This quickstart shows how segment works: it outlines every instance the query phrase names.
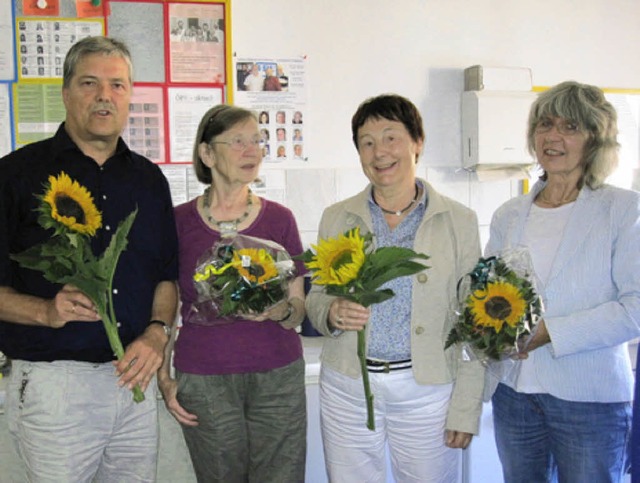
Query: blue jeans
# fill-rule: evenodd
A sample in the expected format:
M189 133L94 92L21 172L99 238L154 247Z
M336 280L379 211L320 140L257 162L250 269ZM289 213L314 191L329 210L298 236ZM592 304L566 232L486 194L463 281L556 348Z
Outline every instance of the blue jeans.
M627 402L619 403L598 403L565 401L547 394L533 394L519 393L500 383L492 399L496 444L503 469L504 483L532 483L557 481L561 483L608 482L621 482L628 467L628 449L631 426L631 404Z

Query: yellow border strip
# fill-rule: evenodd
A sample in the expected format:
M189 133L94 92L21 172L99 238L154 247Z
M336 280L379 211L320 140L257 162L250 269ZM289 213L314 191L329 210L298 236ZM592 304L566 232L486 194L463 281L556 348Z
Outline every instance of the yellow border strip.
M601 88L603 92L607 93L620 94L625 94L640 95L640 89L634 88ZM533 86L531 91L538 92L542 92L547 90L553 86Z

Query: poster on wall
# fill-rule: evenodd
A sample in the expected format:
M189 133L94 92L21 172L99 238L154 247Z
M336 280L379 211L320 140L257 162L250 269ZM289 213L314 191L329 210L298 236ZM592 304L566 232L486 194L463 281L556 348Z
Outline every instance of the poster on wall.
M73 44L83 38L103 34L104 29L102 20L73 21L66 19L39 19L35 20L22 18L17 18L18 58L18 75L21 80L30 79L39 79L62 78L64 58Z
M305 150L305 113L306 103L305 58L292 59L238 58L235 62L236 79L235 92L235 104L258 112L260 133L264 142L263 157L265 163L286 163L290 165L299 165L308 161L308 155Z
M155 163L165 162L165 138L163 116L164 109L163 94L161 87L145 87L137 86L133 91L129 108L129 117L127 127L123 130L122 137L131 149L145 156Z
M14 53L14 38L12 24L12 17L11 2L0 2L0 45L4 46L0 50L0 80L13 80L15 68L13 51Z
M225 84L225 41L224 4L183 4L171 3L169 7L169 42L170 82L210 83L219 84Z
M60 124L67 117L62 97L60 93L60 84L13 84L13 100L16 128L16 143L22 145L48 138L55 134Z
M637 177L636 173L640 165L640 96L631 94L621 93L613 93L605 91L605 96L609 102L613 105L616 110L618 118L618 142L620 146L618 154L619 159L617 168L614 172L607 180L608 183L628 189L634 189L634 181Z
M172 163L191 163L194 144L199 123L203 115L211 108L224 102L223 88L209 88L185 87L183 88L168 88L168 104L170 151L170 159Z
M0 83L0 157L1 157L11 152L12 146L10 124L11 126L10 117L10 108L9 85L5 83Z

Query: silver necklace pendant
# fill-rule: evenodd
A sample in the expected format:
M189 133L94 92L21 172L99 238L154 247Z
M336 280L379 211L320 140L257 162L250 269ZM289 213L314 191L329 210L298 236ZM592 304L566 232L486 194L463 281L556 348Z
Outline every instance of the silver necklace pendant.
M221 237L235 236L237 233L237 224L235 220L231 221L222 221L216 224L220 228Z

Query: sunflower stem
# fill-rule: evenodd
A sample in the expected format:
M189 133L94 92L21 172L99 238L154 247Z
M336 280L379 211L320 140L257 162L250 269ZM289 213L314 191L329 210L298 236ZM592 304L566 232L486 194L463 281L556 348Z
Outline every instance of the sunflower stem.
M122 251L116 249L112 262L107 284L107 303L110 314L107 318L103 318L103 322L112 348L118 360L121 360L124 354L124 350L118 332L118 328L113 299L113 281L117 265ZM134 402L139 403L145 400L145 395L137 383L132 389Z
M124 354L124 348L119 336L117 324L107 313L104 307L98 307L98 312L102 320L111 347L118 361L120 361ZM145 400L145 395L137 383L132 389L133 398L136 403L139 403Z
M372 431L375 431L374 411L373 400L373 395L371 392L366 360L366 352L365 329L363 329L357 332L357 354L360 361L367 411L367 428Z

